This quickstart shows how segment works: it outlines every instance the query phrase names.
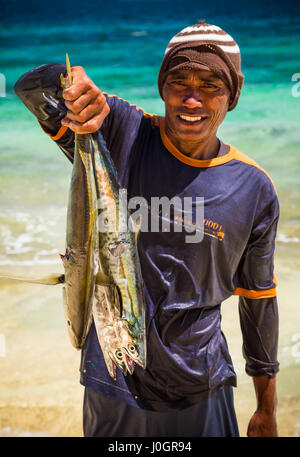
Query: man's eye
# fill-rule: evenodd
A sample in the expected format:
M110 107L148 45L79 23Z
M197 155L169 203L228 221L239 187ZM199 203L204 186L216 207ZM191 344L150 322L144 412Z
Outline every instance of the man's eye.
M175 80L170 82L173 86L174 85L184 86L185 85L183 81L179 80Z
M220 88L216 85L211 83L207 83L202 86L209 89L213 89L216 90Z

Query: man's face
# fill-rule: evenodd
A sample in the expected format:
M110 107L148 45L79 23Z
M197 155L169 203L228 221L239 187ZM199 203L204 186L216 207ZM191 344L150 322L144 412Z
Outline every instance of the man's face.
M230 94L229 89L223 80L211 71L201 70L180 70L172 72L168 75L163 87L163 96L165 103L165 120L166 132L171 140L175 140L181 142L191 143L208 140L215 137L219 126L225 118L228 109Z

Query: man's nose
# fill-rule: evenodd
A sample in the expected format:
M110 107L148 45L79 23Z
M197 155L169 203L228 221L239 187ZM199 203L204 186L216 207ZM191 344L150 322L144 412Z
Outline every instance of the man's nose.
M188 88L184 95L183 104L185 106L191 108L195 108L202 107L203 105L203 98L201 93L202 92L195 88Z

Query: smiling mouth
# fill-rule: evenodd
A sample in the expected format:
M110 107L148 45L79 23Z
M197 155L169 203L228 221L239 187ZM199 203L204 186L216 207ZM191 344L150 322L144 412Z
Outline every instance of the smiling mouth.
M206 116L197 116L181 115L176 116L182 121L187 124L198 124L206 119Z

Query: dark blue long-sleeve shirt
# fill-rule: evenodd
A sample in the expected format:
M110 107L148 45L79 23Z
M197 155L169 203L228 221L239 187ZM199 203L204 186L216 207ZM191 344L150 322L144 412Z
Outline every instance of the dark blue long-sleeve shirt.
M98 341L93 324L83 349L80 371L82 384L108 395L121 399L134 406L157 410L180 409L196 402L202 392L224 384L236 385L236 377L225 338L221 329L221 303L233 294L240 296L239 307L246 371L251 376L274 376L277 371L278 317L274 271L274 249L279 210L278 199L271 179L263 169L235 148L220 141L220 149L217 157L210 160L200 160L187 157L175 147L165 133L164 118L148 114L118 97L106 95L110 111L101 128L119 175L121 186L127 189L129 199L137 196L145 199L149 209L149 225L153 197L178 198L183 204L186 198L204 197L204 214L199 226L203 234L202 241L187 244L186 231L177 232L174 213L169 213L170 231L142 231L137 242L145 288L147 336L147 370L137 366L133 375L124 377L119 371L115 382L108 374ZM47 104L42 96L42 91L63 101L59 84L59 76L66 66L55 64L40 67L22 76L14 87L17 95L38 119L42 127L54 140L72 162L74 151L74 133L60 124L61 115ZM190 217L191 221L196 221L196 207L194 203Z

